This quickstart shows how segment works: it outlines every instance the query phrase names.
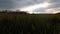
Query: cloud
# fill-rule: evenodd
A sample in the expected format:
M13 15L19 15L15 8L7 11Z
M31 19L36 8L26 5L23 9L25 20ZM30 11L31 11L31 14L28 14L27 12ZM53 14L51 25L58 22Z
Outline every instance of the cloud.
M0 0L0 8L3 9L12 9L19 8L32 5L34 4L43 2L45 0Z
M43 8L38 8L31 11L35 12L43 12L47 9Z
M46 0L17 0L19 1L15 1L17 5L17 8L21 8L29 6L40 3L44 2Z
M55 8L47 9L44 11L47 13L56 13L60 12L60 6L59 8Z
M49 7L47 9L43 8L38 8L32 11L37 11L40 12L38 11L43 12L45 11L46 12L45 10L47 10L47 12L48 12L52 11L51 12L56 9L57 9L57 11L60 6L60 0L0 0L0 9L15 9L22 8L33 5L40 3L47 2L51 3L53 5L49 5ZM51 9L52 9L53 10L51 10ZM60 10L59 9L59 11L60 11Z
M13 6L16 6L14 2L15 1L9 0L0 0L0 7L1 9L5 9L16 8Z
M50 3L56 3L60 2L60 0L46 0Z

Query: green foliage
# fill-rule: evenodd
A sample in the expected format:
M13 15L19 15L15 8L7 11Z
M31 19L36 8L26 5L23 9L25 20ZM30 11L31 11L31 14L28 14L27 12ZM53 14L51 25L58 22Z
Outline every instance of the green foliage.
M27 34L27 32L30 32L30 34L60 34L60 15L58 14L59 15L55 14L54 15L52 14L46 14L42 15L44 14L38 15L33 15L35 14L27 15L29 14L22 15L24 14L19 14L13 13L15 14L7 13L0 13L0 32L3 34L21 34L22 31L24 33L22 34Z

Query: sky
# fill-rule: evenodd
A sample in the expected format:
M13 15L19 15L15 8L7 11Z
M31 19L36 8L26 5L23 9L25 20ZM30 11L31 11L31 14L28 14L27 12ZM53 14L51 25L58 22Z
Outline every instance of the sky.
M37 12L50 13L55 13L60 11L60 0L0 0L0 9L16 9L14 10L18 9L22 11L28 11L29 13L36 12Z

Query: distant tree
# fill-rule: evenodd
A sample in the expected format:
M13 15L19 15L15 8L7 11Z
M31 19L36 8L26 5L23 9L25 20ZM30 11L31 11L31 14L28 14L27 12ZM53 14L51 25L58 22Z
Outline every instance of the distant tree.
M60 14L60 12L58 13L55 14Z
M19 8L17 11L16 9L16 12L20 12Z

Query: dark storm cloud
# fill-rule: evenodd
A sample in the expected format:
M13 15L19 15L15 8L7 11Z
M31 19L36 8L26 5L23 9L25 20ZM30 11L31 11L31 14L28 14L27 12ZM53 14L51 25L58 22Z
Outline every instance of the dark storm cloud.
M56 3L60 2L60 0L46 0L51 3Z
M0 0L0 8L3 9L7 9L14 8L14 6L16 6L14 2L15 1L9 0Z
M49 0L47 1L53 5L51 5L47 8L56 8L60 7L60 0Z
M32 5L40 3L46 1L44 0L19 0L14 2L18 3L17 4L17 8L23 7L27 6L25 7Z
M60 4L58 3L54 4L53 4L48 7L49 8L56 8L60 7Z
M55 7L58 11L57 7L58 9L60 6L60 0L48 0L46 1L52 4L50 5L49 5L47 9L54 9ZM43 8L39 8L32 11L37 11L40 12L38 11L42 12L40 11L44 12L44 10L47 10Z
M45 0L0 0L0 8L3 9L11 9L18 8L31 5L42 2Z
M52 3L53 4L48 7L49 8L55 8L60 7L60 0L0 0L0 8L3 9L14 9L23 7L28 6L35 4L41 3L45 1L50 2L48 3ZM43 8L43 10L44 10L44 9Z

